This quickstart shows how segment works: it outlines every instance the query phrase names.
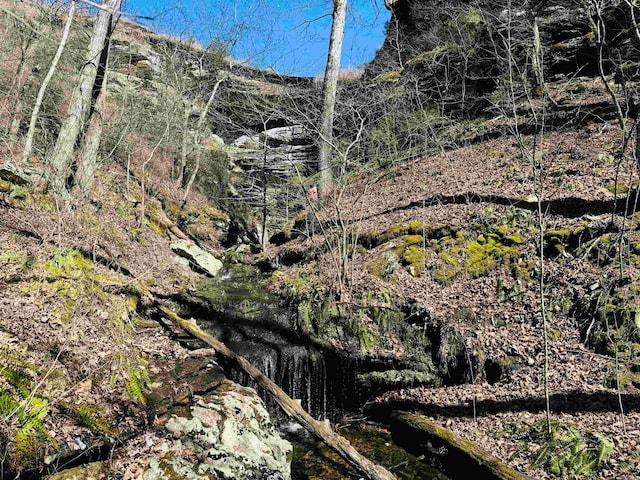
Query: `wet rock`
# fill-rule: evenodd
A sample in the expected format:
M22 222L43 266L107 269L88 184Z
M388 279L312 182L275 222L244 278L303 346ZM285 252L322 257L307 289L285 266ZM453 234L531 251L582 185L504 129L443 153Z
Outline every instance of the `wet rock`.
M195 398L195 403L191 408L189 417L172 416L165 427L173 436L174 442L167 446L165 455L150 461L143 478L147 480L159 480L167 478L202 479L218 478L223 479L287 480L291 478L290 468L291 444L280 437L273 425L264 404L254 390L226 381L213 394Z
M410 388L421 385L440 385L440 380L436 371L428 372L409 370L395 370L377 371L359 375L358 379L366 388L391 389Z
M179 240L171 244L172 250L181 256L187 259L200 270L214 277L219 273L223 266L222 262L215 257L198 246L195 243L183 240Z
M194 395L204 395L214 390L226 380L223 370L211 357L203 358L189 358L181 360L172 370L168 371L160 365L154 365L150 370L154 387L152 391L147 397L147 405L154 415L160 417L167 417L172 414L188 414L188 408Z

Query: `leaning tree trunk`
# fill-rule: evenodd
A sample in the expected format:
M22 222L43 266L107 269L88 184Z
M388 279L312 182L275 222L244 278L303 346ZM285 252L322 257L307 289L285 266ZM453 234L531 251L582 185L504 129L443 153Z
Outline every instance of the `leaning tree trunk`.
M168 308L158 304L159 309L169 318L185 330L209 345L215 350L215 354L233 363L235 367L247 374L261 387L269 393L288 416L294 419L308 431L323 441L335 451L366 478L372 480L395 480L395 476L381 466L376 464L359 454L350 442L321 422L315 419L302 408L300 404L287 395L281 388L261 372L252 364L243 357L230 350L226 345L198 327L194 321L187 321Z
M338 80L346 16L347 0L334 0L334 7L330 42L323 87L324 91L324 102L320 122L320 142L318 166L320 194L322 195L332 180L331 165L331 157L333 141L332 132Z
M88 197L93 182L98 160L98 153L103 130L103 120L102 115L105 102L107 83L107 71L109 59L109 43L107 40L102 51L99 66L94 85L93 90L96 97L89 114L89 123L85 135L83 148L78 163L78 169L76 173L76 182L84 196ZM111 28L107 36L111 36Z
M26 136L22 159L23 164L27 164L31 154L36 125L37 120L44 96L57 67L58 63L66 45L72 22L76 7L76 1L72 0L68 13L66 22L61 39L47 74L42 83L38 92L34 108L32 112L28 131Z
M87 115L91 106L92 98L98 97L94 87L103 51L109 38L113 16L120 8L122 0L104 0L98 12L89 46L85 63L81 71L77 85L73 92L65 121L62 126L55 146L49 158L53 171L50 181L52 190L57 194L63 194L65 190L65 184L71 166L73 154L81 132L84 127Z

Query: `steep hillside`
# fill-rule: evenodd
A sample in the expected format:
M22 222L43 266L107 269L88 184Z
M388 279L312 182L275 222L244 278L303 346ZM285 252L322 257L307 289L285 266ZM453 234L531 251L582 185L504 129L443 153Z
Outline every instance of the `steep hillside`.
M638 474L638 342L640 218L638 214L638 172L633 164L613 161L620 137L619 127L613 123L585 121L575 128L565 128L538 136L504 137L397 164L374 177L364 174L354 176L318 210L315 229L301 225L300 236L271 253L277 290L305 305L300 317L306 334L330 340L338 348L355 349L365 356L395 358L398 372L379 372L374 384L379 391L393 389L370 404L369 413L385 418L394 408L418 411L481 445L522 470L534 462L538 478L548 478L552 462L559 461L565 475L585 466L582 460L566 458L553 448L536 460L538 454L548 447L535 431L544 420L545 350L543 327L546 323L549 389L553 422L577 426L590 448L600 448L589 432L604 436L614 446L610 459L599 466L598 478L635 478ZM312 305L326 297L334 298L342 315L329 314L328 319ZM606 90L586 77L581 80L595 103L606 99ZM537 141L538 163L532 163L521 143L531 148ZM590 98L578 94L571 99L587 107ZM361 378L366 385L375 379Z
M163 36L121 19L114 31L107 72L98 167L92 189L70 188L58 196L50 188L50 153L59 134L93 22L87 10L77 14L62 60L43 102L32 156L22 159L29 116L62 30L65 12L43 4L0 1L0 455L0 477L43 478L69 468L85 478L291 478L291 445L281 438L257 393L230 380L229 366L216 363L214 353L173 325L158 307L168 305L187 317L209 319L230 295L228 323L210 327L258 359L264 352L265 373L284 382L310 407L314 389L322 396L322 412L334 421L342 411L327 412L327 405L348 405L357 431L371 421L417 455L410 460L384 459L399 475L409 461L446 466L450 446L424 440L397 410L417 413L480 445L520 472L542 478L637 478L640 474L638 391L640 387L640 229L636 94L638 42L632 27L636 6L611 0L602 11L569 1L529 2L517 8L509 2L426 2L395 0L385 44L363 74L343 76L335 121L334 182L322 198L305 193L315 180L319 85L312 79L285 77L228 59L222 45L203 46ZM317 475L297 450L295 478L325 478L356 474L325 457ZM84 155L78 152L69 173L74 175ZM335 393L349 398L327 401Z
M64 54L43 101L33 155L24 162L21 155L31 109L61 33L67 11L44 5L0 2L0 136L0 478L41 478L80 465L68 474L91 478L162 478L206 467L214 475L290 478L290 445L278 436L257 393L228 380L208 350L188 339L160 318L156 304L189 297L198 282L222 268L221 258L241 259L257 236L251 203L258 193L246 190L256 182L233 162L235 157L249 171L264 151L252 139L266 127L253 103L270 104L285 94L286 79L231 62L222 52L158 35L121 19L113 35L105 105L101 113L103 133L95 182L90 192L73 191L63 200L47 188L51 169L47 157L58 134L84 53L93 20L82 10L75 18ZM198 176L195 167L196 127L215 83L221 81L219 108L205 119L204 147ZM209 435L210 441L183 451L195 435ZM214 415L220 420L195 428L189 421ZM253 144L224 145L243 135ZM297 90L308 88L303 80L291 80ZM236 443L257 445L254 451L241 450ZM242 428L231 441L219 437ZM288 124L274 115L279 127ZM278 143L284 151L288 141Z

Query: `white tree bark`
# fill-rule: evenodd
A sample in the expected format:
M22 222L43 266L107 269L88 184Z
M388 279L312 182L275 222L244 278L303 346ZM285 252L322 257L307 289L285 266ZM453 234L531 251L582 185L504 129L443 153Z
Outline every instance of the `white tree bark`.
M323 92L324 102L320 122L320 142L318 166L320 195L322 195L332 181L331 162L331 157L333 146L333 138L332 134L334 113L336 100L338 78L340 70L340 63L346 16L347 0L333 0L334 6L330 43L324 78Z
M54 74L61 56L65 48L76 7L76 1L72 0L63 32L58 48L50 66L49 70L39 89L33 111L31 115L29 127L26 137L22 158L23 164L27 164L32 152L33 142L37 120L44 96L48 86Z
M93 182L98 163L98 153L102 137L103 127L103 120L102 115L105 102L107 77L108 53L107 51L105 64L102 68L104 77L97 97L85 136L81 157L78 161L78 169L76 173L76 181L82 193L86 198L89 195Z
M88 49L85 63L80 73L77 85L72 94L71 101L67 112L67 116L63 124L54 148L49 158L53 170L50 180L50 185L55 194L64 194L66 181L72 161L74 151L80 134L85 125L86 120L91 104L94 86L102 52L105 47L111 29L111 25L114 13L120 10L121 0L104 0L102 6L98 12Z

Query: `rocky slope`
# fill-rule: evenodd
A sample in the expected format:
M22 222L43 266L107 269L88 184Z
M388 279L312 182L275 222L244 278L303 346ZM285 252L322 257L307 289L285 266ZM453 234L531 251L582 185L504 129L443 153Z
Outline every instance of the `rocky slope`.
M280 88L285 81L273 74L270 83L251 68L223 63L200 47L158 36L139 26L123 21L117 27L109 79L102 158L94 189L86 199L74 198L67 206L46 189L44 155L59 127L77 60L81 59L90 20L80 14L71 32L69 44L44 103L43 122L37 138L37 152L26 166L20 158L24 129L11 130L22 121L44 72L37 62L46 60L61 23L48 21L65 12L51 12L46 6L17 8L3 1L0 16L2 91L0 193L0 477L42 478L64 471L53 478L163 478L179 474L183 478L290 478L290 445L279 438L257 393L226 380L211 351L202 350L158 318L153 302L189 296L198 280L218 272L225 252L221 244L226 235L232 236L229 215L207 197L214 187L199 179L188 197L174 170L180 159L181 138L192 139L194 123L202 109L210 80L226 75L225 102L263 98L261 88ZM202 177L209 181L228 180L233 164L220 136L232 141L243 134L258 135L264 127L237 120L248 112L239 109L231 128L221 128L220 120L210 119L204 169L218 168L218 177ZM51 35L29 39L18 32L26 24ZM201 77L198 90L169 78L179 68L185 82ZM15 75L19 48L24 53L22 74ZM5 82L14 76L19 93ZM251 225L251 212L237 222ZM280 136L277 145L297 142ZM245 238L256 234L252 229L241 231ZM227 149L245 152L244 145ZM188 156L187 168L192 170L192 156ZM185 124L182 111L189 106Z
M543 135L506 136L399 163L374 177L362 173L326 199L315 220L323 225L272 251L277 290L303 303L331 296L348 320L329 315L333 328L319 309L301 317L309 334L327 337L339 348L355 349L366 355L395 358L399 377L387 371L379 374L381 389L397 388L374 400L367 411L385 419L393 408L418 411L496 453L505 462L541 478L596 475L600 478L635 478L638 474L638 360L638 269L639 263L638 172L632 161L614 162L621 132L614 122L575 117L575 128L547 129ZM545 417L545 374L547 378L554 430L575 440L576 453L606 451L611 455L603 462L564 455L562 440L550 446L538 432ZM600 82L583 76L581 92L555 97L561 105L576 104L586 109L607 99L607 92ZM482 123L489 130L500 120Z

